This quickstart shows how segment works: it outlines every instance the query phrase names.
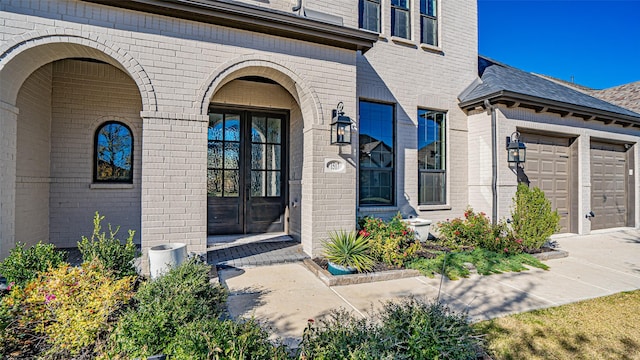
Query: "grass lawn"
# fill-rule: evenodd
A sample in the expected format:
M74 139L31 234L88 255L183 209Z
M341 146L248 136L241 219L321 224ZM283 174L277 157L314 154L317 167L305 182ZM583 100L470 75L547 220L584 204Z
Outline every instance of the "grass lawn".
M497 274L505 272L516 272L529 270L525 265L543 269L548 271L549 267L529 254L522 254L512 255L500 254L480 248L477 248L472 251L462 252L456 252L448 254L440 253L434 258L420 258L412 261L405 266L408 268L418 270L424 275L428 277L433 278L435 274L442 273L444 264L444 274L451 280L457 280L462 277L468 277L471 272L466 264L471 264L475 267L478 274L484 275Z
M640 359L640 291L633 291L548 309L534 311L478 323L473 326L486 335L487 351L495 360L504 359Z

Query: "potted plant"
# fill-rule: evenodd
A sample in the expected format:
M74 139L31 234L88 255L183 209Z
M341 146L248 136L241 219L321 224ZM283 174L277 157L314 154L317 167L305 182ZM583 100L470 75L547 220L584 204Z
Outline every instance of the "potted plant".
M374 260L369 253L370 245L368 239L359 235L354 231L348 232L341 230L329 233L330 240L324 243L324 250L325 256L328 261L328 269L331 274L338 275L351 274L357 272L365 272L371 270L374 264Z

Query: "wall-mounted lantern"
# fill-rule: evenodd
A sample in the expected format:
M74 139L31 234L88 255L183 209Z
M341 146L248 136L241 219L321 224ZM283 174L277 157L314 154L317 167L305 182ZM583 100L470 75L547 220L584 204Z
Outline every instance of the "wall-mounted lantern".
M518 164L526 162L526 145L520 141L520 133L516 131L510 137L506 137L506 148L508 152L508 162Z
M337 106L336 109L332 110L331 137L331 145L346 145L351 144L351 120L348 116L344 116L343 109L344 105L341 101Z

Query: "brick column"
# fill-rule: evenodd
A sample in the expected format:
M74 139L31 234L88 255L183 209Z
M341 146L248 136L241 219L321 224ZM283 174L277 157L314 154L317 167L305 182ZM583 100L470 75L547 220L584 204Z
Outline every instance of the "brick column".
M207 198L206 188L207 174L207 135L208 117L201 115L175 114L144 111L140 113L143 119L142 148L141 240L143 255L142 269L145 273L149 273L148 260L148 249L156 245L179 242L186 243L188 253L206 254L207 238L206 228L207 212L206 208Z
M18 108L4 102L0 101L0 260L5 258L9 253L10 249L15 246L15 209L16 175L17 124Z
M355 229L356 223L356 170L357 158L354 153L355 145L342 146L330 145L330 138L329 125L315 125L304 132L304 162L302 192L302 243L304 251L313 257L321 255L324 241L328 239L328 235L331 231L340 230L350 231Z

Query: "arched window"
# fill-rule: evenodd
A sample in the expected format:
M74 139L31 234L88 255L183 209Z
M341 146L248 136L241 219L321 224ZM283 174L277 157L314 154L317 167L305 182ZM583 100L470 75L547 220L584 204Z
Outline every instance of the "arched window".
M96 130L94 142L94 167L93 180L96 182L126 182L131 183L133 179L133 138L132 133L129 127L122 123L113 121L110 121L103 124Z

